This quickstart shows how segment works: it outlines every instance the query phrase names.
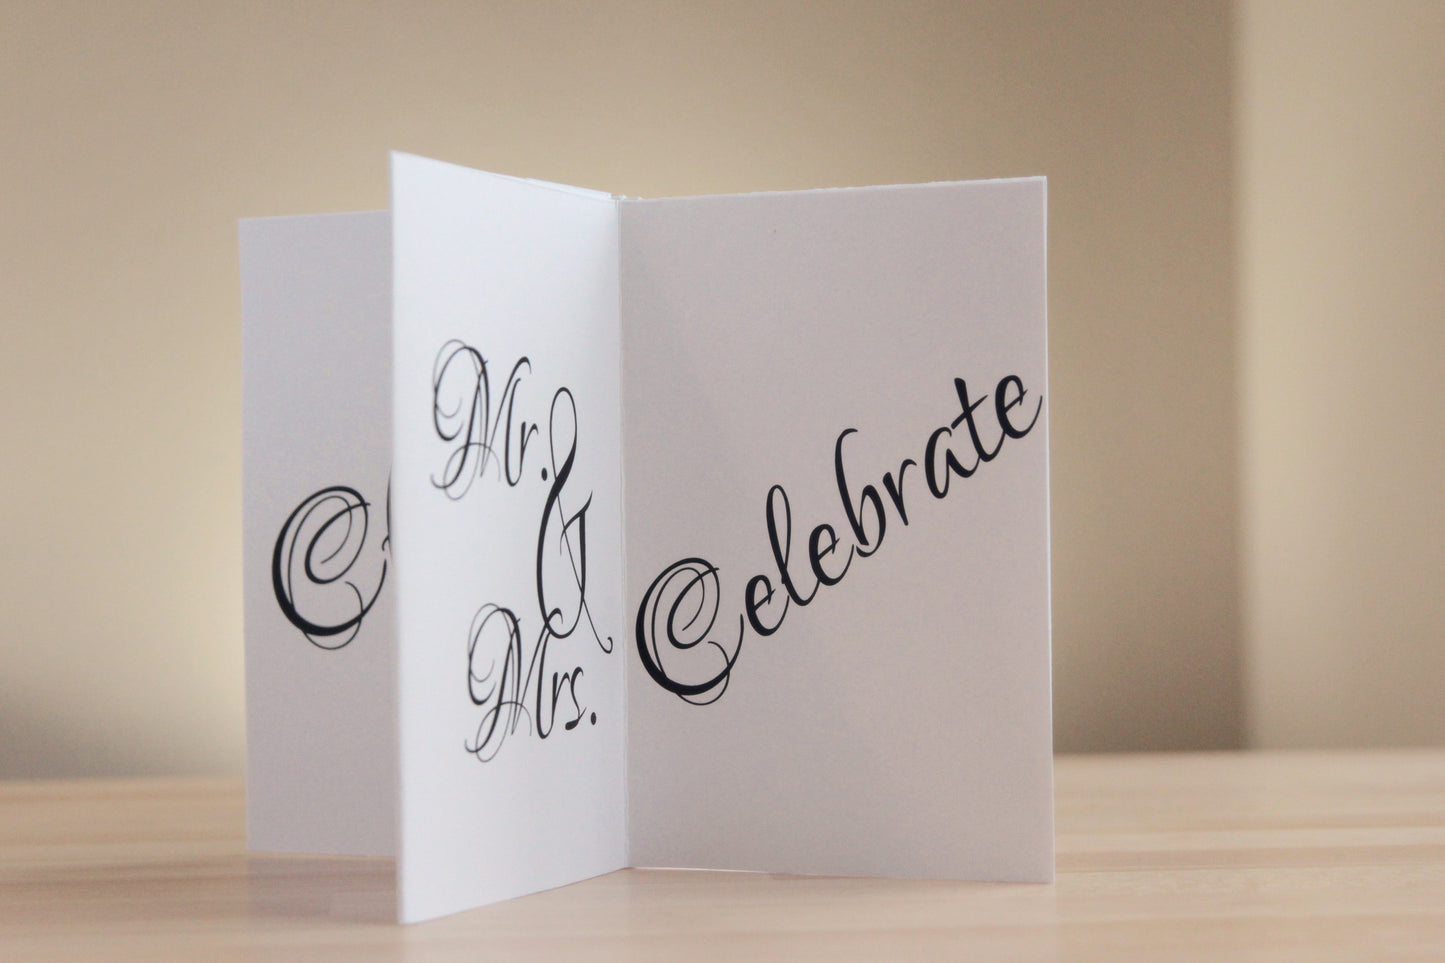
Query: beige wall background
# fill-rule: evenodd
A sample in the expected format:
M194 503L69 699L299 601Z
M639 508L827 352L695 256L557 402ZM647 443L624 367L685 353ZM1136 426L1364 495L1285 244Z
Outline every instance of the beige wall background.
M240 571L240 370L237 217L385 207L387 149L402 149L487 169L646 196L1037 174L1049 175L1056 741L1060 750L1440 741L1441 630L1441 407L1429 376L1441 349L1441 204L1431 192L1442 140L1439 5L1071 3L55 3L0 3L0 367L4 554L0 558L0 776L240 771L243 761Z
M1239 8L1239 169L1243 495L1243 569L1247 576L1246 673L1249 741L1267 746L1445 743L1445 394L1445 188L1445 4L1433 2L1370 4L1249 2Z

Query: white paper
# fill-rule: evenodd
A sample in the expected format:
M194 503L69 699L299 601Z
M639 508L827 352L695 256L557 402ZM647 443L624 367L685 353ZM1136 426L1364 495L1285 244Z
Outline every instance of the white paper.
M1045 302L1044 182L1027 180L628 202L621 209L629 607L645 636L629 673L629 820L633 863L810 873L1051 880L1052 832ZM757 611L764 637L745 618L744 596L753 575L762 575L777 598ZM768 500L797 596L789 600L771 544L765 513ZM963 380L987 462L976 453L955 379ZM993 402L1002 385L1019 438L1005 437ZM839 485L838 461L864 535L855 536ZM925 452L941 425L934 451L936 498L928 487ZM823 585L810 564L810 533L818 532ZM678 604L674 635L692 649L668 645L669 617ZM947 450L972 477L949 476ZM901 479L901 509L887 491ZM659 667L678 695L653 680Z
M250 846L300 851L398 853L398 918L421 920L635 865L1007 880L1050 880L1053 868L1049 616L1045 203L1043 179L638 201L394 155L391 213L249 221L242 227L246 350L246 574Z
M352 855L392 855L396 829L395 624L386 507L391 460L391 227L388 212L243 220L240 230L244 365L244 595L247 689L247 840L253 849Z
M399 917L411 922L625 867L625 734L619 388L616 206L610 197L492 175L403 155L393 155L395 390L394 544L398 563L400 761Z

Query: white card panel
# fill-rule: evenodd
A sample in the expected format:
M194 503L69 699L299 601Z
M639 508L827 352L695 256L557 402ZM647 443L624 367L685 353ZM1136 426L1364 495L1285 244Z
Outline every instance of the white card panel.
M390 856L395 849L396 777L394 572L388 539L387 497L391 460L391 226L388 212L246 220L240 225L244 363L244 575L247 690L248 844L254 850Z
M1029 180L626 202L621 205L628 600L633 631L630 671L629 814L633 863L813 873L1045 880L1053 877L1052 833L1045 238L1045 184Z
M422 919L600 874L625 866L625 736L616 207L609 196L487 174L406 155L392 155L395 280L395 465L393 500L400 644L400 918Z

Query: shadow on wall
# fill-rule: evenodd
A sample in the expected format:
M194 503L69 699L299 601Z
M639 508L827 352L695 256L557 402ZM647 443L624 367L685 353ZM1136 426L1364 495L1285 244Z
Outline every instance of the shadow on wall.
M174 768L168 760L158 759L153 747L147 743L117 738L116 733L86 728L80 718L66 713L63 704L17 706L9 703L0 708L0 777L72 777L93 774L158 775Z

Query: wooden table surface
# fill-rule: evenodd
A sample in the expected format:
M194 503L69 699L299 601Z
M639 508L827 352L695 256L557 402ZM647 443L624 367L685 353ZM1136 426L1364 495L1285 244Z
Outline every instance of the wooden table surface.
M403 928L383 921L394 895L390 862L375 860L248 855L244 850L243 789L237 781L177 780L0 783L0 960L527 960L1150 959L1305 960L1407 958L1445 960L1445 750L1377 752L1249 753L1059 757L1057 765L1058 880L1052 886L631 870L428 923Z

